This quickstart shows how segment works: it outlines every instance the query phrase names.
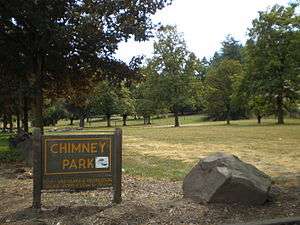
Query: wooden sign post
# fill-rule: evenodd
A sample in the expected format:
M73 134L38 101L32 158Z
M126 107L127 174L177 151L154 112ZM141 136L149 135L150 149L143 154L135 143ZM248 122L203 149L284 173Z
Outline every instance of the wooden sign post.
M118 128L114 132L101 134L85 135L41 135L40 129L35 129L33 135L33 160L34 164L33 173L33 209L41 209L41 194L42 190L53 190L53 189L65 191L72 190L87 190L113 187L113 202L118 203L122 202L121 193L122 161L122 130Z

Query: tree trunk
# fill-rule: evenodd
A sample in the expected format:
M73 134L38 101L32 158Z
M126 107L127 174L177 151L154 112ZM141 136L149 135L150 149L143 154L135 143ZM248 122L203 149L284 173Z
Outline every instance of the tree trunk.
M278 124L284 124L284 117L283 104L283 100L282 96L278 96L277 99L277 112Z
M258 115L257 118L257 123L260 124L261 124L261 120L262 116Z
M111 127L111 115L106 115L107 121L107 127Z
M7 128L8 120L7 116L4 112L3 119L3 132L5 132Z
M34 88L35 92L33 104L33 116L34 114L33 126L41 129L41 131L42 135L44 131L43 120L43 99L42 80L43 82L42 75L42 58L39 53L36 58L36 62L35 79Z
M147 123L147 117L145 116L143 117L144 121L144 125L148 124Z
M227 116L226 123L228 125L230 125L230 120Z
M12 134L13 130L13 123L12 116L10 113L9 118L9 132L11 132Z
M74 119L72 118L70 118L70 125L74 125Z
M123 126L127 126L127 115L123 115Z
M82 115L80 118L80 120L79 124L80 128L84 128L85 126L85 119Z
M176 109L174 112L175 123L175 127L179 127L180 126L179 121L178 111Z
M147 125L151 125L151 116L148 116L147 119Z
M20 121L21 123L20 119L20 115L19 110L16 115L17 117L16 121L17 123L17 132L20 133L21 127Z
M229 125L230 125L230 111L231 110L227 109L226 118L226 124Z
M23 112L22 125L25 132L27 133L29 132L28 119L28 101L27 97L24 97L23 102L24 100L23 105Z

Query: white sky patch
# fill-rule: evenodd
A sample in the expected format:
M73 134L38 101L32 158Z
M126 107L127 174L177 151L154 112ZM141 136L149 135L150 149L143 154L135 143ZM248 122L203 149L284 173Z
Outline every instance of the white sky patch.
M168 24L177 26L179 32L183 32L188 49L196 54L200 59L205 56L209 58L213 56L214 52L220 49L221 43L225 38L227 34L233 35L235 39L239 40L244 44L247 39L247 29L251 27L252 20L258 17L258 11L263 11L276 4L283 5L287 5L290 0L173 0L173 4L163 9L153 16L153 20L155 23L160 22L164 25ZM147 57L151 57L153 50L153 40L145 42L134 42L132 39L127 42L120 43L116 56L128 63L132 57L138 55L144 55Z

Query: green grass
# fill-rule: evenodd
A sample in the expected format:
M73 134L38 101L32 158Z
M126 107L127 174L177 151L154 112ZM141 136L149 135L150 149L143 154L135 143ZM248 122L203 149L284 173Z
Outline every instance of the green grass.
M16 151L16 149L13 149L9 148L9 140L10 134L2 133L0 133L0 163L4 163L13 162L21 160L21 156L19 152Z
M184 124L190 124L202 122L206 119L206 116L202 115L192 115L190 116L180 116L180 122ZM174 117L170 116L168 117L163 117L159 118L155 117L151 119L151 125L154 126L161 126L174 124ZM85 127L88 128L93 128L106 127L106 121L103 119L98 118L94 118L89 121L91 122L86 122ZM134 119L130 117L129 118L126 125L131 126L143 126L143 120L141 119ZM121 117L113 117L112 120L111 125L114 126L122 126L123 122ZM69 121L63 120L58 123L56 127L72 127L72 126L69 125ZM79 123L79 121L74 121L74 125L73 127L78 127Z
M9 145L8 141L9 137L9 135L4 133L0 133L0 153L2 153L6 152L10 150L8 146Z
M140 154L137 153L133 155L124 155L123 166L125 173L137 176L144 177L148 177L162 179L175 180L179 180L186 175L186 173L191 166L191 164L182 162L181 160L167 159L159 157Z
M254 165L266 173L277 179L285 180L299 177L300 171L300 164L298 163L300 159L300 119L286 119L286 125L276 125L274 119L263 120L262 124L257 124L255 120L246 120L232 121L230 125L226 125L224 121L212 122L208 121L204 123L205 117L198 115L180 117L181 127L177 128L173 127L174 117L152 119L152 125L143 126L143 120L128 120L128 126L123 127L123 168L127 174L144 177L149 177L157 179L182 180L191 168L202 158L214 152L221 151L234 154L241 158L241 159ZM17 159L15 151L8 148L8 141L9 135L0 133L0 162L3 158L7 161L13 161ZM72 132L79 134L93 133L93 131L106 130L111 130L115 128L106 128L105 121L97 120L87 124L85 129ZM57 134L67 134L71 132L61 132L62 128L70 127L67 121L60 121L57 127L60 132L47 132L54 127L46 127L46 133ZM120 118L116 120L116 127L122 124ZM78 121L76 121L74 127L78 127ZM111 125L115 125L114 121Z
M263 120L262 124L258 125L255 120L246 120L232 121L232 125L226 125L224 121L216 122L203 122L204 116L194 115L179 118L183 127L177 128L172 127L173 122L173 118L157 119L152 120L152 126L142 126L142 120L132 120L128 122L129 126L123 128L123 168L127 174L158 179L182 180L188 172L201 158L218 151L222 151L234 154L238 156L243 160L252 164L276 179L285 179L294 178L298 176L300 172L300 164L296 162L300 160L300 119L287 119L285 125L276 125L274 119ZM106 130L114 128L105 128L105 122L99 121L94 123L88 124L87 128L75 133L86 133L92 130ZM62 127L66 126L66 122L62 121L59 126Z

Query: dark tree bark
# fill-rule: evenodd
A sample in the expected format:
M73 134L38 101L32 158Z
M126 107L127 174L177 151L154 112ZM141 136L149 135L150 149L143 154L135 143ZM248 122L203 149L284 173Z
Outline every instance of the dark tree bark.
M111 127L111 115L106 115L107 121L107 127Z
M74 125L74 119L72 118L70 118L70 125Z
M36 59L35 81L34 86L35 90L35 94L33 104L33 116L34 114L33 126L41 129L41 131L42 135L44 131L43 118L43 99L42 80L42 58L40 54L37 54Z
M261 124L262 115L261 117L261 115L257 115L257 123L260 124Z
M175 127L179 127L180 126L179 121L178 111L176 110L174 110L175 126Z
M283 100L282 96L278 96L277 99L277 114L278 124L284 124L284 115L283 104Z
M230 123L230 119L231 119L230 115L231 109L230 111L230 107L231 106L227 105L226 118L226 124L229 125Z
M79 124L80 128L84 128L85 126L85 119L82 115L82 117L80 117L80 121Z
M122 118L123 116L123 126L127 126L127 115L123 115Z
M27 97L24 97L23 102L23 115L22 124L24 131L28 133L29 132L28 119L28 110L29 112L28 105L28 101Z
M9 122L9 132L13 132L13 124L12 115L10 114L8 118Z
M7 129L8 121L7 114L4 113L3 118L3 131L4 133Z
M16 117L17 127L17 131L19 134L21 130L21 126L20 115L19 110L16 114L17 119Z
M148 116L147 119L147 125L151 125L151 116Z
M147 123L147 116L145 116L143 117L144 121L144 125L148 124Z

